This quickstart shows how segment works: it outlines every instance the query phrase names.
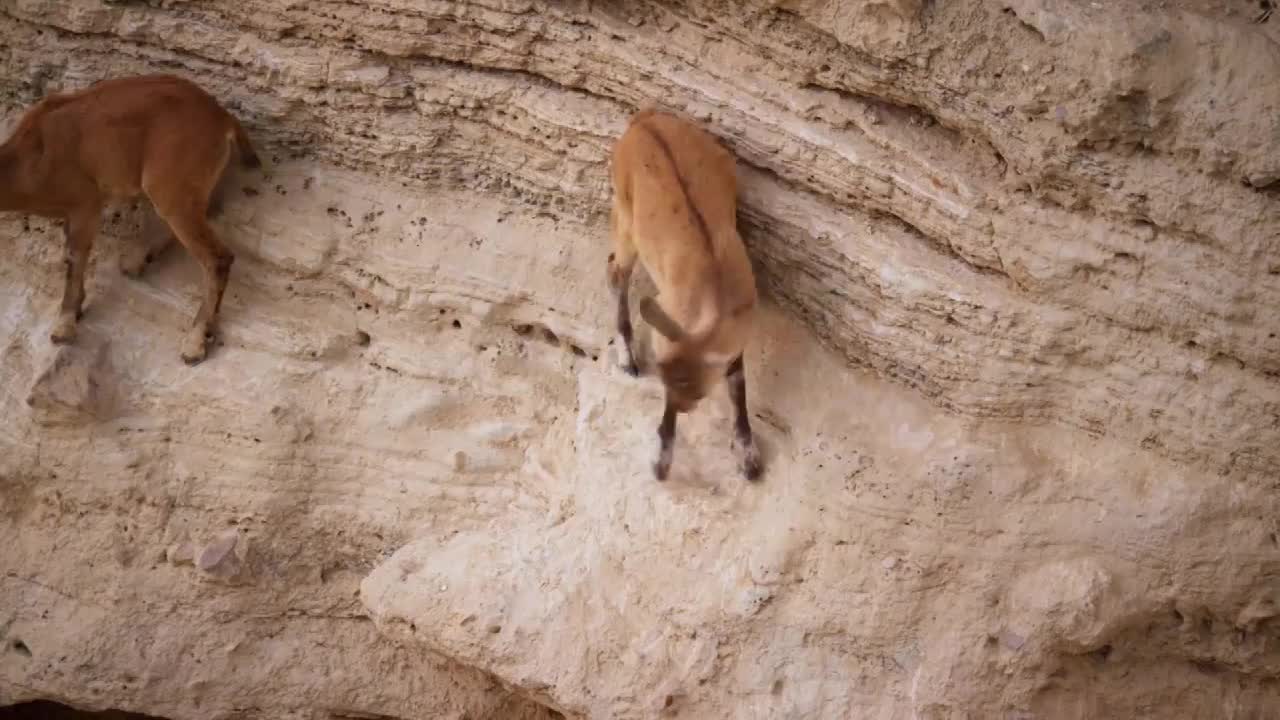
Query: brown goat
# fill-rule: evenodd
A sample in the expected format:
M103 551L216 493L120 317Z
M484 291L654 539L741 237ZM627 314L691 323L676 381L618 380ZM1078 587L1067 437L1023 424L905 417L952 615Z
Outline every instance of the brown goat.
M617 299L617 326L624 370L634 376L639 374L633 350L628 295L629 279L638 256L658 288L658 299L644 298L639 314L659 333L653 337L654 355L666 395L665 411L658 431L660 448L653 470L658 480L665 480L671 466L677 413L690 413L718 378L726 379L735 410L735 441L744 477L758 480L763 466L748 420L743 352L752 324L758 294L751 265L736 227L737 194L735 158L708 132L682 118L653 110L637 112L614 148L612 166L614 194L611 216L613 247L608 264L608 282Z
M50 95L35 104L21 118L10 138L0 146L0 211L15 211L64 220L66 275L60 315L50 337L56 344L73 342L84 301L84 275L104 205L146 194L154 211L203 267L205 295L180 353L189 365L204 360L234 257L206 222L210 208L219 205L218 191L233 152L244 167L259 167L261 163L240 123L203 90L188 80L164 74L103 80L79 91ZM130 274L141 272L147 257L128 257L122 252L121 269Z

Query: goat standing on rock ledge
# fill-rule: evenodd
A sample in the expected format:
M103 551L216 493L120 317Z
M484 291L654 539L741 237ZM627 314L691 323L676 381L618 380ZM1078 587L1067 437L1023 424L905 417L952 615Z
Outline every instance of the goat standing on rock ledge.
M73 342L84 299L84 275L104 205L146 194L155 212L203 267L205 295L182 349L182 358L190 365L204 360L234 257L213 231L206 220L233 152L244 167L260 167L260 161L239 122L196 84L174 76L153 75L100 81L78 92L49 95L23 114L10 138L0 146L0 209L63 219L66 248L66 276L60 315L50 337L56 344ZM130 275L142 270L145 260L120 264Z
M617 323L623 367L631 375L637 375L627 289L638 256L659 290L658 299L644 298L639 314L658 332L653 341L655 358L667 397L659 432L660 451L653 468L657 480L665 480L671 466L677 413L690 412L720 376L726 379L735 409L735 441L744 477L758 480L763 466L748 420L743 354L758 297L753 272L736 224L736 170L734 157L706 131L677 116L652 110L637 112L614 148L612 166L614 196L610 220L614 251L608 261L608 282L617 299Z

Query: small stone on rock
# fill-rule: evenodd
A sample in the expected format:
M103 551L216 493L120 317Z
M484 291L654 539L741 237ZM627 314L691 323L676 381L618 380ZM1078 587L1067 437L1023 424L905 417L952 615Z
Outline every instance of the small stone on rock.
M1001 642L1010 649L1017 650L1023 647L1026 642L1026 638L1016 633L1005 631L1000 634Z
M204 548L197 561L197 568L207 572L212 572L232 556L238 540L238 532L232 530L224 533Z

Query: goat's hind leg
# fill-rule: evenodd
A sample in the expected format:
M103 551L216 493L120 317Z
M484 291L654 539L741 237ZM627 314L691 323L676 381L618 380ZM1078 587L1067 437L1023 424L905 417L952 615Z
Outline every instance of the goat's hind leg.
M83 313L85 273L93 244L96 236L100 210L96 205L69 214L64 223L65 257L64 291L58 319L49 337L54 344L67 344L73 342L76 337L78 322Z
M143 216L140 242L122 244L119 259L119 267L122 273L129 277L138 278L149 264L169 248L175 239L173 232L160 216L153 204L148 201L143 204ZM229 162L210 194L206 217L215 218L221 214L225 206L226 196L236 177Z
M183 341L181 355L183 360L190 366L205 360L209 340L214 337L220 305L234 259L233 253L222 243L207 222L203 208L196 210L193 205L188 211L166 218L179 240L201 265L204 275L203 284L204 296L191 327Z
M735 436L734 445L739 457L741 472L748 481L755 481L760 478L763 466L760 453L751 429L746 401L745 369L742 355L739 355L729 366L726 372L726 379L729 389L729 393L735 409Z
M233 254L220 240L208 223L207 216L209 185L202 192L191 185L177 186L160 185L146 188L157 213L162 217L179 241L199 263L203 272L203 298L193 322L182 342L181 357L189 366L205 360L209 340L213 335L222 298L234 258Z
M167 224L178 240L199 263L203 271L203 298L193 322L182 342L181 356L184 362L191 366L206 359L209 341L214 336L221 302L235 256L222 242L208 222L210 203L223 177L230 155L230 148L223 142L209 142L206 138L176 134L164 137L150 149L142 185L156 212Z

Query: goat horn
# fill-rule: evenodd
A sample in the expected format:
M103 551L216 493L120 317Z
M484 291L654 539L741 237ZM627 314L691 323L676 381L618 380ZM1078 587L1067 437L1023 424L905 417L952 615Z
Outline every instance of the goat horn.
M668 316L658 303L649 297L641 299L639 308L641 317L650 325L671 341L676 342L682 342L687 339L687 334L677 323Z

